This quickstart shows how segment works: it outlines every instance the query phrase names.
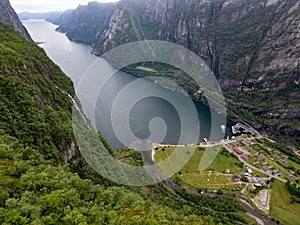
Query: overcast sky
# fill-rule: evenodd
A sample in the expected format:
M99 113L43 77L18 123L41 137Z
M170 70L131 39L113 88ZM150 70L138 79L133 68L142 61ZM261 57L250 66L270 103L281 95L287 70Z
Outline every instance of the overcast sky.
M38 12L59 11L63 11L68 9L72 9L76 8L79 4L84 5L85 5L89 2L94 1L92 0L10 0L12 7L18 12L28 11L29 12ZM116 2L119 0L96 0L99 2Z

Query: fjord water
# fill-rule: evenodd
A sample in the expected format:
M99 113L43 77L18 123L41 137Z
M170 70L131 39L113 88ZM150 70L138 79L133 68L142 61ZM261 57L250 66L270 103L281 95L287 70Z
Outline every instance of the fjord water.
M98 97L95 109L91 108L89 100L89 88L97 88L97 84L93 87L88 87L80 95L80 100L84 111L87 116L96 115L95 122L97 128L111 145L114 149L126 147L119 140L120 134L116 135L117 126L113 128L111 118L112 107L121 90L133 82L138 81L139 85L135 85L131 90L131 96L139 96L144 92L146 88L155 94L155 96L145 98L135 103L129 114L129 123L131 132L139 139L146 139L151 135L153 142L162 142L168 144L191 144L209 137L211 129L211 113L208 107L197 102L193 102L193 106L197 111L200 127L195 123L190 125L182 130L181 117L189 118L193 116L193 110L187 102L191 100L182 94L164 89L148 79L142 79L122 71L118 71L105 84ZM88 67L96 60L101 60L101 71L97 71L97 76L104 76L115 69L106 61L91 54L91 47L86 45L69 41L67 37L63 34L55 31L57 26L45 21L33 20L28 20L23 22L33 39L45 50L48 55L74 82L75 90ZM231 136L230 121L227 121L225 136ZM126 119L126 114L122 112L122 106L118 112L118 117ZM199 130L199 137L197 141L193 138L195 129ZM221 127L222 123L217 123L218 128L217 130L220 134L215 136L223 135ZM166 132L162 140L160 136L165 128ZM218 116L214 120L222 121L222 117ZM179 143L179 136L185 137ZM156 96L165 96L165 99ZM168 102L166 99L170 99L172 103ZM128 135L125 133L121 135ZM129 104L124 102L123 104Z

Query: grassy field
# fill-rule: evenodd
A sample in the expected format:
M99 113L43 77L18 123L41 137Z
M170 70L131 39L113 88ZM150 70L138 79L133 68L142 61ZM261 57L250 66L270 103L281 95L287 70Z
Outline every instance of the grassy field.
M300 165L288 159L285 161L287 162L287 166L293 166L296 170L300 170Z
M243 148L253 154L256 154L258 152L256 151L252 148L248 145L250 144L246 144L242 146Z
M273 185L272 191L271 193L270 212L270 216L271 216L277 220L278 220L287 225L299 225L300 219L300 204L291 204L290 201L290 195L287 189L286 188L284 183L276 180Z
M176 176L177 181L180 181L181 184L186 187L202 188L215 189L219 189L223 187L227 187L230 189L235 188L241 184L237 183L233 183L235 182L231 179L231 175L226 175L218 173L200 172L202 173L189 173L177 175Z
M227 169L229 169L229 173L232 174L237 174L241 173L243 169L243 165L237 158L233 157L224 149L220 147L215 147L213 148L206 148L206 151L218 151L219 153L205 171L212 171L220 173L225 173ZM182 173L199 173L199 165L202 158L204 154L204 150L200 148L197 148L194 152L187 164L179 171ZM175 148L173 147L167 147L163 149L165 150L158 150L155 155L155 162L159 162L165 159L172 154ZM178 150L185 151L186 153L189 152L189 147L181 147L183 148L178 148Z
M267 175L263 173L256 170L252 169L252 175L260 177L267 177Z
M190 159L176 175L175 178L179 182L184 186L188 187L205 188L218 188L225 187L234 188L240 184L238 184L233 182L231 178L231 174L240 174L243 169L243 164L236 158L231 156L226 150L221 147L216 147L212 148L207 148L206 151L217 151L219 152L215 159L210 164L206 170L199 172L199 165L202 158L204 154L204 150L198 147L194 152ZM161 162L174 153L174 147L167 147L157 150L155 156L155 162ZM174 160L167 160L163 166L159 166L167 173L175 166L172 165ZM183 155L187 154L191 154L192 150L191 147L182 147L177 149L182 152ZM175 161L179 157L174 157ZM210 156L208 153L208 159Z

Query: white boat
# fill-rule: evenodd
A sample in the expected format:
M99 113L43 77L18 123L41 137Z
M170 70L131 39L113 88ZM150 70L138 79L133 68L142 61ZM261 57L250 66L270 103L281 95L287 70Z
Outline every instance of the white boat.
M226 127L225 125L221 125L221 129L223 133L225 133Z

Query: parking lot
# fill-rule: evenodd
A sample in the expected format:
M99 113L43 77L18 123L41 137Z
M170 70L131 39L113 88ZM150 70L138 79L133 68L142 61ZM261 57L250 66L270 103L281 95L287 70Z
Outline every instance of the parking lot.
M252 200L257 207L261 210L267 213L269 212L269 208L270 194L270 190L263 189L265 190L261 190L256 197L255 196Z

